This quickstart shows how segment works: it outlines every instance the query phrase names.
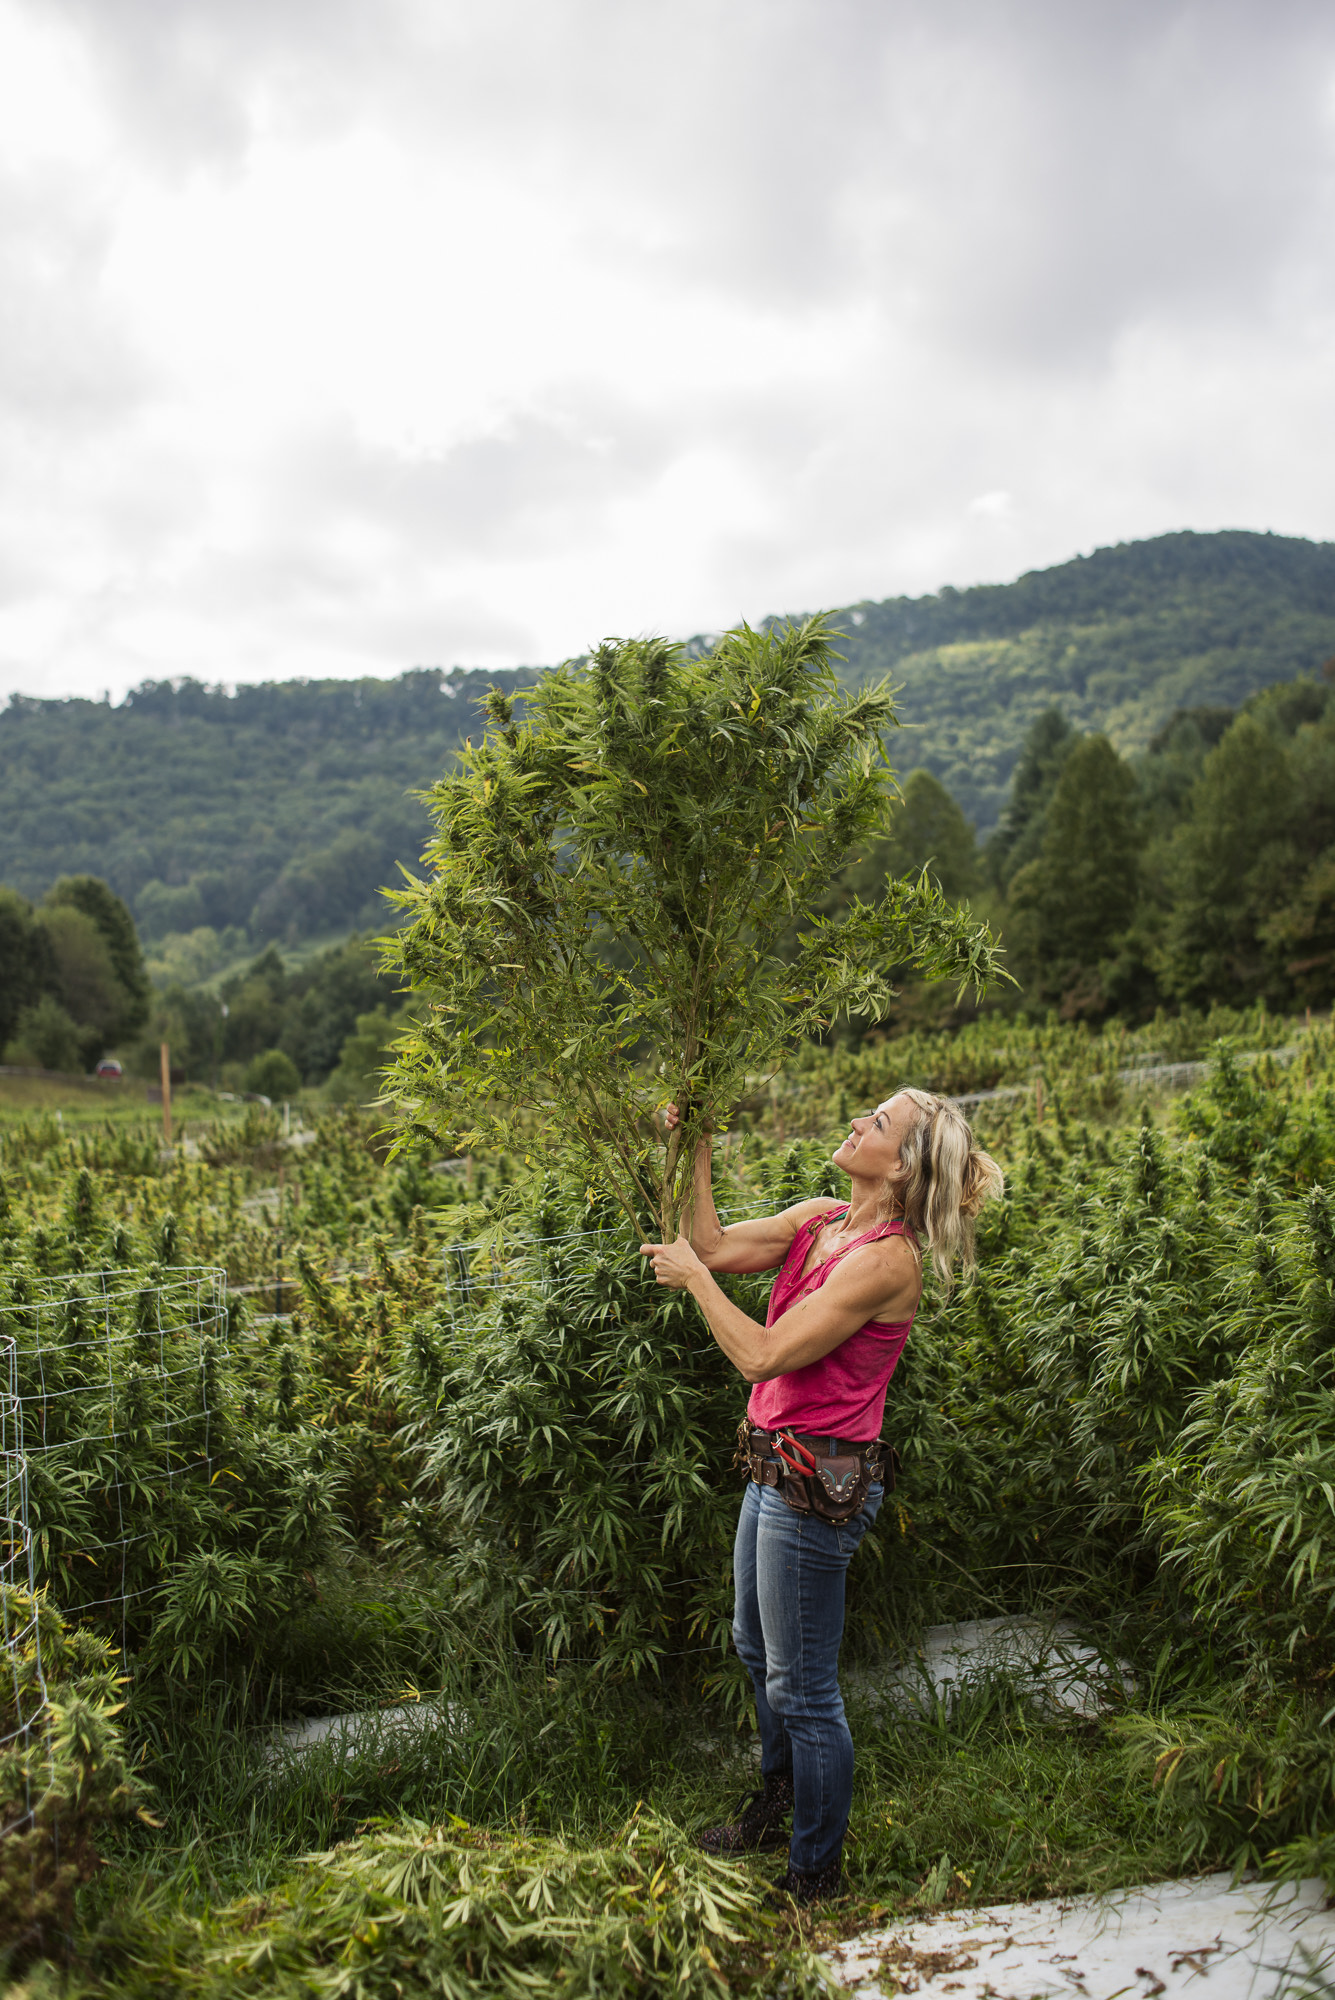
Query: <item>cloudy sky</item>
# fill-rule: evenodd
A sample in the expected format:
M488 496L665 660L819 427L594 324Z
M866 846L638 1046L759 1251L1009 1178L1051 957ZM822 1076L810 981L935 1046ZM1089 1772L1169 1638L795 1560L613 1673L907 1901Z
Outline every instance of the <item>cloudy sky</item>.
M0 692L100 694L172 674L227 680L396 672L413 664L549 662L609 632L712 630L737 619L1013 575L1113 540L1225 524L1335 538L1335 10L1327 0L257 0L0 0Z

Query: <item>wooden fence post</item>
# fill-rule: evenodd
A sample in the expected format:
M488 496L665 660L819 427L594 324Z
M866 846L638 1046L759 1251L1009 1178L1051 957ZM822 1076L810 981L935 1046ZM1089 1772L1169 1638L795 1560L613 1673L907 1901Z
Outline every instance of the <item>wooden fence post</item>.
M172 1139L171 1089L169 1044L165 1040L160 1043L160 1065L162 1096L164 1143L167 1147L171 1147Z

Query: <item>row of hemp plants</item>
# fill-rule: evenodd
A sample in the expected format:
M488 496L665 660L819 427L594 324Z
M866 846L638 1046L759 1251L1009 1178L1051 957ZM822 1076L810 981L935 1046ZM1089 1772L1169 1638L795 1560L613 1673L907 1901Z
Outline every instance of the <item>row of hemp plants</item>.
M604 1651L609 1669L716 1646L726 1597L726 1528L734 1491L723 1445L744 1393L685 1303L648 1286L616 1209L552 1174L515 1193L506 1256L443 1254L419 1220L402 1249L370 1248L371 1270L352 1279L301 1255L297 1311L250 1325L234 1301L224 1337L176 1332L184 1363L166 1371L155 1319L171 1280L155 1246L111 1220L82 1169L65 1190L65 1248L117 1273L109 1328L77 1279L61 1288L33 1264L31 1233L10 1217L1 1262L5 1327L18 1342L23 1392L43 1432L32 1491L43 1578L67 1607L110 1601L102 1615L141 1660L173 1660L168 1633L239 1669L266 1627L284 1632L322 1564L374 1559L389 1544L408 1561L444 1562L472 1603L522 1607L522 1630L551 1653ZM1100 1613L1141 1593L1184 1592L1211 1615L1247 1672L1297 1673L1321 1637L1320 1451L1324 1389L1311 1318L1329 1286L1320 1236L1332 1166L1329 1031L1313 1032L1289 1068L1242 1067L1222 1054L1207 1088L1181 1098L1168 1129L1094 1133L1062 1115L1060 1084L1045 1124L1009 1122L1010 1194L986 1219L980 1279L947 1303L929 1298L892 1393L891 1426L907 1460L884 1561L862 1567L898 1628L943 1606L1062 1598ZM760 1206L831 1189L827 1137L776 1153L750 1141L754 1167L734 1194ZM245 1556L247 1614L189 1595L187 1566L208 1546ZM1249 1519L1212 1454L1238 1448L1234 1405L1250 1410ZM1292 1479L1311 1490L1285 1514L1257 1412L1264 1407ZM1244 1558L1275 1579L1275 1592L1209 1568ZM263 1565L285 1521L291 1543L283 1588ZM738 1280L738 1296L760 1310L765 1281ZM1221 1489L1236 1518L1218 1533Z
M0 1336L13 1343L27 1463L27 1497L35 1580L55 1605L122 1649L134 1726L171 1733L209 1708L240 1722L325 1704L357 1674L390 1671L379 1608L396 1587L382 1563L387 1521L405 1506L417 1468L395 1391L410 1328L437 1294L440 1260L420 1221L396 1254L381 1241L367 1248L371 1269L340 1285L299 1248L291 1286L297 1310L256 1316L199 1270L163 1258L161 1238L147 1241L100 1210L96 1180L83 1167L70 1177L61 1230L26 1228L11 1206L0 1224ZM440 1615L430 1583L408 1589L411 1614L398 1620L411 1669L439 1642ZM35 1258L58 1242L63 1255L54 1274Z
M1015 1131L1008 1196L986 1217L979 1279L947 1301L929 1297L891 1392L887 1427L905 1456L903 1475L853 1576L852 1641L868 1650L939 1619L1022 1610L1068 1615L1147 1671L1160 1647L1209 1659L1219 1680L1273 1704L1319 1698L1335 1662L1335 1385L1331 1382L1335 1077L1330 1030L1312 1031L1296 1064L1243 1068L1223 1049L1205 1086L1178 1099L1167 1121L1101 1134L1058 1114ZM513 1639L551 1661L573 1653L611 1674L653 1671L745 1696L727 1657L728 1547L738 1488L722 1446L744 1394L687 1305L644 1284L632 1238L605 1207L604 1228L564 1242L573 1213L549 1179L522 1224L531 1240L526 1282L485 1297L465 1314L437 1309L419 1325L405 1399L415 1406L424 1467L414 1528L444 1558L475 1617L504 1616ZM830 1187L827 1147L798 1143L767 1160L754 1193L773 1204ZM752 1311L763 1304L764 1279L734 1281Z
M373 1110L324 1110L290 1142L277 1115L252 1106L243 1119L202 1125L187 1145L164 1150L157 1131L108 1124L67 1132L52 1118L27 1119L0 1129L0 1179L6 1211L27 1231L27 1255L36 1268L51 1275L85 1269L90 1203L97 1221L124 1225L129 1237L153 1247L161 1262L216 1264L241 1296L264 1297L266 1307L290 1306L299 1252L324 1270L358 1274L373 1269L377 1242L397 1249L411 1235L415 1210L443 1240L467 1227L468 1205L462 1172L432 1170L452 1165L407 1149L386 1172L382 1116Z
M1093 1133L1063 1114L1061 1076L1044 1124L1005 1107L1010 1196L989 1218L980 1284L924 1311L892 1397L892 1429L907 1457L903 1482L854 1574L853 1634L906 1637L936 1617L1059 1607L1133 1651L1209 1657L1219 1696L1212 1717L1128 1716L1135 1750L1200 1803L1201 1856L1261 1855L1279 1840L1320 1840L1326 1819L1321 1721L1329 1638L1318 1611L1331 1589L1321 1535L1323 1455L1331 1428L1323 1370L1333 1140L1331 1037L1318 1031L1288 1068L1218 1060L1209 1087L1181 1099L1166 1126ZM195 1609L198 1634L221 1641L170 1697L150 1628L127 1660L132 1729L188 1731L199 1706L236 1681L252 1716L270 1694L290 1707L382 1693L385 1658L358 1638L357 1564L375 1572L374 1598L390 1616L429 1578L442 1613L434 1641L485 1629L541 1669L581 1661L604 1679L672 1679L683 1693L745 1696L726 1655L727 1549L738 1488L719 1447L742 1392L679 1304L644 1286L633 1239L610 1202L546 1175L522 1192L489 1253L443 1265L426 1238L355 1283L307 1262L296 1318L231 1330L208 1405L221 1413L232 1468L246 1476L263 1448L326 1459L328 1539L275 1619L236 1624L225 1592ZM752 1137L746 1197L770 1205L825 1187L829 1135L776 1152ZM191 1483L126 1445L125 1469L141 1483L123 1523L128 1534L166 1535ZM271 1486L264 1521L227 1516L221 1552L263 1557L249 1528L272 1534L282 1498ZM81 1466L111 1551L104 1447ZM1254 1437L1257 1379L1268 1384L1281 1463ZM61 1209L72 1232L97 1209L75 1171ZM84 1241L89 1269L106 1262L120 1227L103 1220ZM173 1576L144 1571L145 1613L168 1613ZM116 1336L123 1384L143 1338L128 1313ZM20 1229L6 1243L7 1272L34 1281ZM1233 1543L1212 1547L1222 1489L1236 1517ZM1240 1448L1254 1453L1241 1511L1229 1479ZM1282 1503L1303 1542L1270 1550ZM142 1258L125 1269L146 1294L163 1275ZM399 1670L429 1671L428 1634ZM71 1543L57 1595L84 1564ZM1228 1689L1246 1687L1250 1718L1230 1706ZM1279 1370L1266 1344L1287 1342ZM1229 1796L1210 1788L1222 1763Z

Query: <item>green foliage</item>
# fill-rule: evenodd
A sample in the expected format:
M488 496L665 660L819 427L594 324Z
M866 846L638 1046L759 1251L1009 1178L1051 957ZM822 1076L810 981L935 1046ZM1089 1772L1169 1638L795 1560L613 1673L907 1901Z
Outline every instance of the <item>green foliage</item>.
M15 1065L66 1070L81 1069L145 1022L149 984L130 912L102 881L86 876L58 881L37 911L12 890L0 889L0 1050Z
M1262 994L1273 1003L1291 999L1328 1000L1335 992L1335 955L1323 948L1329 917L1324 886L1335 859L1335 720L1326 689L1298 684L1251 703L1208 755L1189 803L1189 812L1172 838L1163 864L1170 904L1161 957L1164 987L1175 998L1189 1000L1227 990L1242 996Z
M1299 680L1264 690L1238 715L1216 708L1180 714L1132 768L1100 736L1074 737L1056 713L1038 717L1026 742L1005 824L988 846L994 877L1009 897L999 925L1028 1006L1057 1004L1066 1016L1146 1015L1157 1005L1243 1004L1258 997L1273 1006L1328 1003L1335 995L1335 713L1329 686Z
M134 909L148 938L201 927L245 929L257 943L377 926L385 919L379 893L400 860L414 859L429 829L425 813L407 794L465 738L488 684L512 686L525 675L417 671L392 680L300 682L227 691L190 682L145 684L119 705L13 697L0 718L0 877L35 898L58 876L97 871Z
M453 2000L481 1992L519 2000L613 2000L613 1996L673 1996L673 2000L723 2000L727 1994L783 1991L803 2000L826 1990L816 1955L762 1909L759 1889L741 1867L698 1853L681 1829L649 1812L639 1812L619 1833L596 1845L577 1846L560 1837L494 1835L456 1823L433 1826L409 1820L377 1829L325 1853L307 1855L268 1890L193 1919L180 1915L150 1929L146 1909L129 1912L101 1941L115 1961L112 1991L128 1996L170 1991L202 2000L245 1990L292 2000L338 1990L381 2000L444 1995ZM108 1991L99 1980L73 1992Z
M101 877L85 874L60 877L45 897L43 909L53 911L68 907L77 910L95 926L105 943L113 974L125 998L121 1004L121 1011L109 1033L113 1041L141 1027L147 1016L149 987L140 941L129 909Z
M262 1353L230 1360L212 1288L197 1275L128 1268L106 1276L51 1281L22 1263L9 1267L0 1296L0 1329L14 1341L29 1466L29 1498L37 1575L65 1608L119 1639L140 1678L138 1694L155 1678L168 1704L204 1672L235 1680L312 1595L311 1573L336 1543L337 1452L317 1437L291 1438L279 1406L276 1359ZM134 1497L135 1533L125 1528L126 1495Z
M1291 1687L1333 1658L1323 1606L1334 1581L1319 1524L1331 1509L1305 1468L1322 1462L1330 1419L1315 1379L1300 1392L1294 1372L1273 1389L1284 1435L1268 1439L1254 1383L1275 1383L1277 1357L1312 1339L1313 1215L1327 1200L1303 1191L1335 1177L1335 1107L1320 1090L1331 1071L1330 1033L1310 1038L1299 1076L1258 1065L1249 1078L1225 1057L1204 1091L1183 1099L1177 1120L1189 1136L1171 1145L1146 1126L1122 1164L1101 1170L1068 1126L1053 1145L1036 1127L1005 1208L989 1225L982 1283L931 1316L931 1333L911 1343L898 1400L921 1413L922 1432L908 1431L904 1507L932 1549L941 1588L963 1561L972 1576L1013 1574L1054 1589L1063 1573L1077 1602L1154 1593L1231 1647L1236 1665L1272 1687Z
M26 1011L38 1005L54 983L54 971L47 934L35 921L31 903L15 891L0 885L0 1051L10 1041Z
M812 907L818 916L837 919L857 901L877 902L894 882L926 874L949 902L960 903L973 899L983 884L975 832L955 802L929 771L917 770L904 782L900 798L888 804L888 834L856 843L824 893L816 897ZM896 980L902 983L902 996L893 1000L886 1024L901 1032L909 1020L926 1011L939 1015L973 1011L972 999L916 977L911 966L894 968ZM844 1019L833 1035L842 1042L857 1042L870 1026L865 1020ZM786 953L797 950L799 926L794 924L783 944Z
M367 1147L368 1129L347 1113L324 1121L318 1163L283 1147L280 1122L256 1109L244 1124L205 1134L200 1165L164 1165L155 1142L116 1130L67 1140L54 1127L7 1134L0 1162L10 1173L0 1225L0 1335L13 1339L29 1460L29 1506L38 1576L64 1608L124 1648L135 1728L178 1737L202 1702L234 1722L367 1672L415 1671L441 1640L441 1609L382 1559L387 1520L405 1506L417 1465L392 1386L405 1326L431 1299L435 1267L420 1206L397 1222L402 1166L387 1173ZM173 1269L216 1248L224 1253L240 1290L222 1311L208 1272ZM420 1192L451 1211L454 1188L428 1177ZM280 1316L247 1326L246 1295ZM272 1185L301 1159L304 1179ZM397 1592L398 1609L384 1613L385 1592Z
M431 1004L421 1028L405 1038L387 1085L416 1128L442 1131L458 1149L513 1144L520 1109L550 1155L573 1163L635 1219L654 1214L671 1235L701 1125L725 1123L748 1073L772 1069L806 1033L840 1015L882 1018L893 990L886 970L897 963L981 989L993 968L989 936L925 882L893 884L879 904L852 903L837 921L805 916L853 841L881 825L887 781L879 751L894 711L884 690L841 696L828 666L833 635L815 621L774 634L729 633L707 660L685 660L662 641L605 644L589 666L552 673L530 692L522 724L497 693L486 737L430 795L438 832L426 851L431 875L397 894L409 924L386 945L388 959ZM645 1145L655 1108L672 1097L686 1113L659 1169ZM795 956L778 949L794 923L803 926Z
M354 1029L343 1042L338 1064L329 1079L329 1095L333 1102L365 1102L377 1099L382 1088L381 1072L392 1059L393 1044L409 1025L407 1016L401 1012L393 1015L382 1005L358 1016Z
M225 928L221 933L209 926L199 926L189 931L168 933L159 943L148 960L148 972L159 991L174 986L190 989L210 980L221 971L232 966L247 953L247 935L236 926Z
M1335 1794L1335 1748L1326 1714L1309 1702L1293 1700L1257 1711L1254 1703L1234 1689L1212 1689L1183 1704L1121 1718L1113 1727L1127 1748L1127 1767L1134 1778L1149 1780L1162 1796L1161 1817L1176 1822L1179 1864L1183 1869L1225 1863L1236 1871L1265 1866L1290 1878L1322 1874L1329 1883L1335 1875L1335 1839L1321 1829L1329 1820L1328 1802Z
M1046 812L1065 762L1079 738L1062 711L1049 707L1035 718L1026 735L1012 776L1005 812L988 846L988 862L998 883L1004 888L1022 867L1037 860L1044 836Z
M147 684L120 704L14 698L0 717L0 877L37 899L58 875L97 872L131 905L146 937L240 927L258 944L382 925L380 893L400 862L414 864L430 825L411 792L476 728L477 705L492 680L510 694L534 677L530 669L504 674L413 672L389 681L295 682L225 692L192 682ZM1236 706L1270 683L1316 672L1335 651L1335 558L1330 547L1277 536L1233 532L1171 535L1107 549L1003 585L861 604L841 613L846 685L856 688L891 675L900 689L901 712L916 727L913 761L927 767L984 833L997 825L1029 725L1055 704L1078 730L1105 730L1124 755L1142 751L1177 711Z
M1208 758L1191 801L1191 809L1173 846L1174 906L1165 948L1166 974L1173 990L1188 1000L1219 990L1222 984L1249 995L1264 985L1266 970L1256 934L1256 897L1271 909L1282 899L1283 880L1292 862L1284 838L1289 811L1285 747L1251 715L1240 716Z
M918 877L925 869L948 899L967 899L980 885L979 857L973 829L950 794L929 772L919 769L904 781L901 797L888 807L889 831L884 836L861 842L836 874L831 893L817 905L827 915L844 907L855 897L870 901L883 893L887 878Z
M1235 709L1213 705L1178 710L1151 740L1146 751L1135 762L1148 824L1157 835L1169 833L1186 812L1191 790L1199 778L1207 755L1236 720Z
M1042 816L1042 836L1037 855L1014 874L1009 893L1016 972L1029 996L1046 1004L1058 1004L1067 1016L1089 1013L1097 1017L1108 1011L1108 998L1091 972L1111 955L1136 914L1140 896L1140 826L1134 798L1135 778L1104 737L1095 735L1068 746L1053 790Z
M1123 1096L1114 1073L1072 1064L1100 1038L1050 1030L1048 1122L1038 1125L1033 1094L978 1109L981 1132L1012 1159L1012 1193L984 1225L983 1277L955 1299L926 1308L893 1384L890 1426L906 1460L900 1488L855 1582L861 1633L1036 1603L1078 1605L1096 1619L1187 1617L1223 1635L1238 1670L1287 1689L1335 1659L1326 1603L1335 1591L1335 1533L1327 1551L1326 1447L1335 1419L1310 1349L1313 1300L1329 1299L1330 1221L1325 1185L1335 1177L1331 1035L1312 1033L1295 1065L1243 1064L1221 1049L1206 1087L1182 1099L1173 1134L1145 1122L1113 1152L1071 1121ZM418 1529L445 1557L460 1599L480 1622L496 1616L545 1658L573 1652L607 1672L672 1672L694 1642L706 1663L726 1624L726 1530L735 1500L720 1448L744 1392L679 1306L644 1288L629 1241L604 1232L541 1249L560 1228L561 1198L553 1188L532 1209L502 1282L420 1325L405 1387L426 1446ZM915 1062L896 1044L809 1057L781 1109L796 1124L829 1126L835 1090L875 1101L904 1079L934 1083L925 1047ZM722 1199L770 1207L831 1186L817 1148L733 1158ZM1262 1425L1249 1368L1271 1385L1277 1430ZM734 1281L749 1311L762 1313L765 1282ZM1278 1375L1274 1349L1308 1340ZM1221 1398L1241 1400L1236 1441ZM888 1540L895 1553L878 1569L874 1549Z
M247 1065L275 1050L296 1070L299 1084L320 1084L338 1067L349 1039L357 1036L359 1020L388 1002L394 984L379 974L369 945L355 936L290 968L275 945L211 990L169 984L156 1000L148 1032L135 1060L142 1075L156 1075L160 1040L169 1041L174 1061L190 1080L226 1080L231 1088L268 1089L246 1081ZM291 1084L280 1094L291 1096L298 1086Z
M76 1073L83 1067L83 1046L78 1027L56 997L49 993L18 1013L13 1034L4 1051L7 1060L14 1065L60 1072Z
M1252 1269L1232 1300L1235 1324L1260 1306L1269 1322L1260 1339L1241 1340L1229 1375L1195 1398L1175 1450L1150 1467L1151 1518L1159 1524L1167 1559L1189 1575L1203 1622L1242 1638L1258 1661L1279 1655L1308 1675L1326 1672L1335 1631L1335 1391L1331 1365L1335 1341L1335 1260L1332 1256L1332 1196L1328 1187L1313 1187L1288 1226L1261 1182L1250 1243Z
M123 1705L113 1652L107 1641L69 1624L46 1599L0 1580L0 1624L7 1655L0 1681L0 1971L14 1974L35 1956L62 1956L74 1921L76 1892L101 1866L99 1845L111 1822L143 1808L144 1788L130 1773L117 1716Z
M729 1616L729 1553L737 1496L735 1479L724 1471L746 1392L681 1295L662 1295L622 1233L608 1230L606 1209L571 1208L548 1180L527 1220L533 1237L559 1239L504 1266L504 1280L482 1293L472 1311L467 1290L411 1333L404 1381L425 1451L415 1532L446 1555L460 1611L482 1626L498 1619L541 1658L594 1660L604 1674L676 1673L681 1659L723 1667ZM737 1294L763 1313L764 1287L740 1285Z
M903 714L920 728L920 760L944 783L970 820L986 831L997 824L1027 731L1054 706L1080 731L1106 731L1123 754L1142 752L1177 711L1240 705L1259 689L1303 675L1315 676L1335 651L1335 546L1270 535L1230 531L1212 534L1178 533L1111 547L1006 584L944 590L934 597L866 602L838 618L850 631L845 677L854 687L892 674Z
M404 1983L474 1963L524 1887L548 1875L569 1958L604 1950L607 1854L638 1883L619 1830L637 1798L651 1799L669 1967L698 1966L688 1910L700 1884L676 1828L714 1820L746 1783L744 1685L726 1650L728 1547L739 1488L727 1457L744 1389L677 1301L647 1286L607 1192L540 1174L482 1204L413 1148L388 1161L361 1114L325 1115L310 1147L284 1146L280 1119L253 1106L229 1124L197 1129L200 1159L162 1158L155 1132L36 1123L0 1137L0 1272L34 1435L36 1557L73 1630L125 1643L127 1739L166 1826L98 1835L114 1865L82 1891L72 1992L207 1990L241 1977L298 1993L345 1969ZM892 1386L888 1421L905 1469L850 1573L848 1691L859 1756L852 1886L901 1908L1118 1883L1188 1866L1327 1867L1334 1838L1327 1711L1335 1645L1335 1414L1328 1362L1335 1325L1335 1036L1252 1010L1105 1027L1019 1019L842 1048L805 1047L715 1145L720 1204L736 1213L825 1189L836 1124L904 1079L952 1089L1015 1088L972 1114L1008 1170L1008 1198L985 1217L979 1282L924 1307ZM1111 1720L1056 1721L1007 1683L902 1709L884 1701L884 1646L944 1617L1063 1613L1136 1672ZM414 1749L386 1723L362 1756L258 1754L236 1723L420 1694L439 1703ZM178 1308L167 1261L226 1262L236 1287L220 1329ZM786 1935L739 1918L735 1959L704 1939L733 1985L772 1991ZM1124 1070L1204 1052L1223 1030L1207 1079L1172 1102ZM410 1915L389 1878L418 1852L436 1855L444 1880ZM445 1922L471 1854L481 1855L473 1913ZM526 1969L548 1981L555 1958L536 1935ZM765 1279L735 1281L746 1310L762 1310ZM87 1304L103 1269L112 1303ZM60 1337L39 1344L38 1308Z
M925 1029L867 1038L858 1049L800 1050L778 1086L777 1110L790 1130L823 1130L844 1122L847 1112L880 1101L894 1088L907 1083L963 1098L1002 1086L1015 1096L976 1112L1005 1153L1023 1143L1037 1082L1053 1097L1059 1118L1123 1119L1134 1114L1138 1082L1146 1068L1209 1059L1221 1040L1254 1051L1288 1044L1294 1031L1292 1022L1257 1005L1243 1011L1214 1005L1208 1012L1159 1013L1134 1030L1118 1020L1099 1025L1028 1015L1007 1018L989 1014L954 1029ZM1243 1081L1249 1104L1254 1101L1254 1085ZM748 1100L753 1111L765 1100Z
M979 863L974 831L955 800L931 773L921 769L913 771L904 783L900 800L891 804L889 832L884 853L884 872L893 877L916 876L926 869L948 898L963 899L979 886Z
M267 1096L275 1100L288 1099L296 1095L302 1084L301 1074L291 1059L280 1048L268 1050L252 1059L245 1072L245 1086L248 1091Z
M69 1017L78 1024L80 1039L89 1062L104 1049L115 1045L123 1026L135 1011L117 980L108 943L91 918L71 904L40 911L38 919L49 937L55 970L54 992Z

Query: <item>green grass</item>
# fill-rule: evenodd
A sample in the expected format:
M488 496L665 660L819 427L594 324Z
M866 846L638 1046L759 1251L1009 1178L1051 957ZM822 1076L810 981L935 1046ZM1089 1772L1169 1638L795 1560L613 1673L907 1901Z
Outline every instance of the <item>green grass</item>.
M13 1120L58 1113L63 1121L85 1125L111 1119L120 1124L147 1120L148 1112L144 1083L133 1079L110 1080L0 1075L0 1119Z
M84 1934L69 1993L96 1996L226 1992L229 1977L260 1993L508 1991L503 1979L526 1969L534 1993L619 1989L626 1964L639 1966L624 1991L712 1993L711 1956L737 1992L770 1991L784 1973L803 1991L811 1970L804 1949L885 1917L938 1906L1116 1887L1181 1870L1185 1822L1134 1766L1114 1725L1037 1711L1004 1675L915 1710L856 1698L849 1707L860 1759L846 1861L848 1896L816 1921L767 1916L762 1898L783 1857L764 1856L717 1871L692 1851L690 1833L731 1813L757 1781L751 1737L698 1705L633 1687L609 1688L574 1670L556 1676L483 1657L444 1665L448 1717L407 1747L390 1733L343 1761L330 1744L265 1762L257 1739L199 1730L191 1756L149 1759L164 1827L132 1836L84 1897ZM532 1901L535 1935L502 1951L495 1924L516 1921L515 1902ZM428 1922L415 1885L430 1864L438 1912L455 1905L450 1924ZM701 1896L711 1889L732 1938L710 1932ZM472 1875L475 1907L460 1918L461 1883ZM362 1986L323 1985L337 1970ZM655 1936L663 1955L658 1974L650 1964Z
M83 1130L111 1122L118 1130L140 1126L160 1132L162 1120L161 1105L148 1102L146 1081L136 1078L86 1079L0 1075L0 1122L11 1123L47 1115L67 1126ZM243 1116L245 1106L225 1101L205 1085L186 1084L173 1087L173 1120L177 1133L183 1123Z

